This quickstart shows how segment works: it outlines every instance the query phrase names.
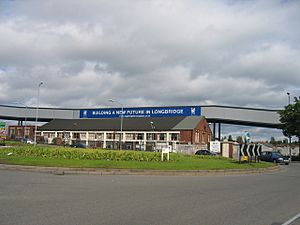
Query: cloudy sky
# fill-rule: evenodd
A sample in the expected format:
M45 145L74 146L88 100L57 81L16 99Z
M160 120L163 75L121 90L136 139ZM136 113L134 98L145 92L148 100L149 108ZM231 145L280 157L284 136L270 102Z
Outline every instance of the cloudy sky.
M300 0L245 0L241 1L227 0L101 0L0 0L0 104L9 104L17 101L32 106L36 105L37 86L40 81L44 82L41 91L40 105L50 107L108 107L112 106L108 99L117 99L127 106L199 105L209 105L213 104L278 109L283 107L287 102L287 91L293 96L300 96Z

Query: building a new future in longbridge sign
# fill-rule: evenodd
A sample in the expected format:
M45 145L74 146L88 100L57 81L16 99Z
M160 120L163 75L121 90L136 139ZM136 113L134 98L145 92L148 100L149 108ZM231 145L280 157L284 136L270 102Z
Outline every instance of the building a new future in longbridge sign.
M199 106L181 106L177 107L151 107L129 108L123 108L123 112L121 108L94 109L86 109L80 110L80 118L107 118L128 117L163 117L186 116L200 116L201 114L201 107Z

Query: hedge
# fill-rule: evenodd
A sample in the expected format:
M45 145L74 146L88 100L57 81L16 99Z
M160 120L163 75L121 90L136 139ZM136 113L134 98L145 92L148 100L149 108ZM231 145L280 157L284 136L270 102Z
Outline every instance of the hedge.
M132 161L157 162L161 160L161 153L156 153L150 152L115 150L105 150L83 149L64 148L58 147L60 148L52 147L42 147L36 146L38 147L28 146L20 146L16 147L8 148L0 151L2 154L6 154L11 153L16 156L33 157L39 157L51 159L51 158L56 159L62 158L65 159L79 159L102 160L125 161ZM180 156L174 153L170 159L172 161L177 161Z

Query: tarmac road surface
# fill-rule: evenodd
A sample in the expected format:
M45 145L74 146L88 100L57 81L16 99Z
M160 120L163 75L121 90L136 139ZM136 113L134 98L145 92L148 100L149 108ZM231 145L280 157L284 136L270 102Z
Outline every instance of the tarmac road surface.
M0 225L81 225L98 225L102 224L139 225L194 225L198 224L209 225L276 225L284 223L300 212L300 163L294 163L285 167L282 171L263 174L215 176L130 176L68 175L56 175L44 173L13 171L0 170ZM293 225L300 224L300 221L293 221Z

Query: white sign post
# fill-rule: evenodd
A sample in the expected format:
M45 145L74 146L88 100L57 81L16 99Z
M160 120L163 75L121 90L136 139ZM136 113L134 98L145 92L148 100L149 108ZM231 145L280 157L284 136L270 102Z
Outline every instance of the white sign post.
M211 141L210 144L210 151L216 153L220 153L221 151L221 142L219 141Z
M164 154L167 154L167 161L169 161L169 157L170 147L166 147L168 148L162 148L161 155L161 161L165 160L164 159Z

